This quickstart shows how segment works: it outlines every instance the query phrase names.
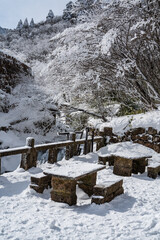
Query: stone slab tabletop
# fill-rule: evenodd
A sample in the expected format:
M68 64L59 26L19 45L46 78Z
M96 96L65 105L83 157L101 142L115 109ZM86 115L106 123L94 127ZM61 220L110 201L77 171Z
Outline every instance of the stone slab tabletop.
M127 142L123 142L119 143L111 144L101 148L97 153L98 153L98 156L102 157L117 156L130 159L136 159L145 157L148 158L152 157L156 152L154 150L144 146L137 143Z
M90 174L93 173L97 172L106 168L106 166L104 166L97 164L84 162L76 161L62 161L60 162L55 164L51 167L50 168L46 168L43 172L45 173L43 174L64 178L77 180Z

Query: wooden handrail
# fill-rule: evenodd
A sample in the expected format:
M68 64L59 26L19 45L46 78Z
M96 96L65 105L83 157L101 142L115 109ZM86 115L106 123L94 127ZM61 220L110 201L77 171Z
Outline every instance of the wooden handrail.
M49 157L50 155L53 162L57 161L57 149L60 148L66 147L66 149L69 148L70 153L68 159L75 155L76 153L76 147L77 145L86 144L86 139L77 139L73 138L70 140L59 142L44 144L34 145L34 138L27 138L26 141L26 146L22 147L12 148L0 150L0 175L1 173L1 157L9 156L13 155L22 154L22 159L24 164L27 161L25 160L26 158L28 162L30 162L29 166L24 167L26 171L29 167L33 166L36 166L37 156L36 157L36 152L44 150L49 150ZM99 144L103 139L103 137L99 136L98 136L93 139L92 137L88 137L87 142L89 144L91 144L93 141ZM53 153L56 156L54 157L53 158ZM23 168L22 164L21 165Z
M79 144L84 144L86 140L84 139L78 139L74 141L76 142L70 140L62 142L57 142L53 143L43 144L35 145L34 148L38 151L51 149L49 148L59 148L68 146L74 144L72 143ZM22 147L12 148L0 150L0 157L8 156L13 155L21 154L25 153L29 153L29 152L31 149L31 147L26 146ZM94 142L98 142L102 140L103 138L100 136L98 136L94 138ZM92 140L92 139L90 136L88 139L88 142L91 142Z
M7 156L20 154L27 153L29 152L31 148L27 146L23 146L25 147L12 148L0 150L0 157L3 157Z

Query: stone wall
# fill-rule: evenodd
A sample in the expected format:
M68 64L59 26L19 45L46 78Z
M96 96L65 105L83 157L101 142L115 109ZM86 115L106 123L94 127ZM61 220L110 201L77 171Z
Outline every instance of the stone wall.
M154 150L159 153L160 153L160 132L159 132L155 129L151 127L147 128L147 129L139 127L140 128L134 128L129 130L125 132L123 136L119 136L113 133L113 132L112 128L105 127L103 132L97 132L97 135L103 136L106 141L106 144L116 143L121 142L128 141L132 141L132 142L141 144Z

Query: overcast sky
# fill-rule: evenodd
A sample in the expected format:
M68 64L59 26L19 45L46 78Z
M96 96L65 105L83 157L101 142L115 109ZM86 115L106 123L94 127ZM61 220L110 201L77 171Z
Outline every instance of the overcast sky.
M37 22L38 22L45 19L50 9L52 9L54 14L57 15L61 15L66 5L70 0L0 0L0 26L4 28L16 28L18 22L21 18L23 22L27 16L29 23L31 19L32 17L36 23Z

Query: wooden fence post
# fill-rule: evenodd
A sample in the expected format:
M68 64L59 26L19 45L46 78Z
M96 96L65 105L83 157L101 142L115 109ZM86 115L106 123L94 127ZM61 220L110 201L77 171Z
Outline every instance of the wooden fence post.
M91 144L90 151L93 152L94 138L94 129L92 129L92 137Z
M36 167L37 161L37 153L34 147L34 138L30 137L29 136L26 140L26 146L30 147L29 151L27 152L29 153L23 153L21 157L21 161L20 168L22 168L26 170L30 169L28 168Z
M71 158L76 155L77 155L77 146L75 142L76 138L76 133L72 132L74 133L70 133L70 140L74 142L70 147L70 158Z
M81 147L80 149L81 144L78 144L76 148L77 148L77 155L76 153L77 156L81 154ZM82 139L83 133L83 131L77 131L74 133L79 134L80 134L80 139Z
M65 159L68 160L70 159L70 146L66 146ZM67 140L69 140L69 133L66 133L67 137Z
M83 154L85 154L85 156L88 152L88 136L89 128L87 126L86 130L86 134L85 141Z
M70 132L69 139L69 140L73 141L73 145L72 143L71 145L66 147L66 150L65 159L68 160L74 156L77 155L77 144L75 143L76 137L76 133L72 132L71 134Z
M56 148L53 148L49 149L48 159L48 163L52 164L57 162L58 149Z

